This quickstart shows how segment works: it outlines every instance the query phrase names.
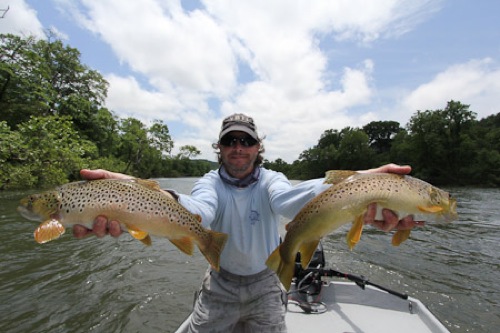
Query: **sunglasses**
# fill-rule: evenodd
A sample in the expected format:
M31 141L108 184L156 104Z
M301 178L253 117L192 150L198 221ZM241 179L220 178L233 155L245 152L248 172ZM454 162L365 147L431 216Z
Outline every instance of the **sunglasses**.
M236 137L229 135L227 135L220 139L219 144L223 146L230 147L234 147L239 142L241 146L248 147L256 145L259 142L253 138L249 136L248 136L241 138Z

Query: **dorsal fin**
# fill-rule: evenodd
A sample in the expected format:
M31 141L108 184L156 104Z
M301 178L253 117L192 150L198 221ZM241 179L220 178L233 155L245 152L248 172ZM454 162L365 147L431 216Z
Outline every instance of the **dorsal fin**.
M327 184L336 184L341 182L353 175L358 173L356 171L346 170L331 170L326 172L325 177L324 183Z
M153 180L136 178L137 179L134 179L137 183L148 188L152 190L158 191L162 190L161 189L159 185L158 182L157 182Z

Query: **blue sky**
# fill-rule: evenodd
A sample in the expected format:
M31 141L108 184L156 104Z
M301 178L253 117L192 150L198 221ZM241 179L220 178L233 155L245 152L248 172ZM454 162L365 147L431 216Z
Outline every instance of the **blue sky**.
M51 29L66 43L80 50L82 62L101 73L110 84L106 106L121 117L133 116L148 125L155 119L161 119L168 125L176 146L193 145L202 151L201 157L214 160L211 143L216 141L222 117L241 111L254 117L261 135L265 136L266 158L273 160L279 157L290 163L304 150L314 146L325 130L364 126L371 121L394 120L405 126L415 111L442 109L451 98L468 105L481 118L500 112L497 104L500 94L500 20L496 17L500 11L500 0L315 0L180 1L142 0L0 0L0 9L10 7L4 18L0 20L0 33L31 34L44 38L44 31Z

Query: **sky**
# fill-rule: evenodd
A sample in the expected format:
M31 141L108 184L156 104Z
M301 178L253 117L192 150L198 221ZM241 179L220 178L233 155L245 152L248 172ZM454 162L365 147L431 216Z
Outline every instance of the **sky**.
M266 149L264 157L273 162L278 158L290 163L298 159L301 152L314 146L325 130L364 126L372 121L397 121L404 127L417 111L444 109L448 101L453 100L469 105L479 119L499 112L500 86L500 0L238 0L183 1L172 0L0 0L0 32L43 37L50 30L65 43L81 52L81 62L102 74L109 84L105 106L120 117L135 117L149 127L157 118L167 124L175 144L174 151L184 145L193 145L201 151L200 159L216 160L211 144L217 141L222 118L234 113L244 113L254 118Z

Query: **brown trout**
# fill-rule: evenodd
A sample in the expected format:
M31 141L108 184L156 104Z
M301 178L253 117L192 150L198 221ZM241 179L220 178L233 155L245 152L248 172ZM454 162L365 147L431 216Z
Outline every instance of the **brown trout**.
M25 218L37 221L43 221L34 232L34 238L39 243L44 243L60 237L65 232L65 228L77 224L81 224L90 228L95 218L99 215L105 215L108 219L119 221L122 230L129 232L132 236L147 245L151 244L150 235L158 236L167 238L184 253L192 256L195 242L207 260L215 269L219 271L219 258L228 236L223 233L216 232L203 228L201 224L201 216L190 213L167 192L162 191L156 181L137 179L120 180L116 179L103 179L97 180L68 183L53 190L31 195L21 200L18 210Z
M307 267L321 238L348 222L354 223L347 235L348 246L352 249L360 239L364 222L364 215L369 204L376 203L379 208L386 208L396 212L401 217L412 214L416 214L428 221L445 221L449 222L457 218L456 207L456 201L450 197L448 193L419 179L404 175L385 173L359 173L352 171L328 171L324 182L333 185L307 203L295 217L286 227L287 232L283 242L269 257L266 262L267 266L276 272L284 286L289 289L294 272L296 253L301 252L301 264L303 268ZM409 237L410 230L399 230L393 235L392 244L397 246Z

